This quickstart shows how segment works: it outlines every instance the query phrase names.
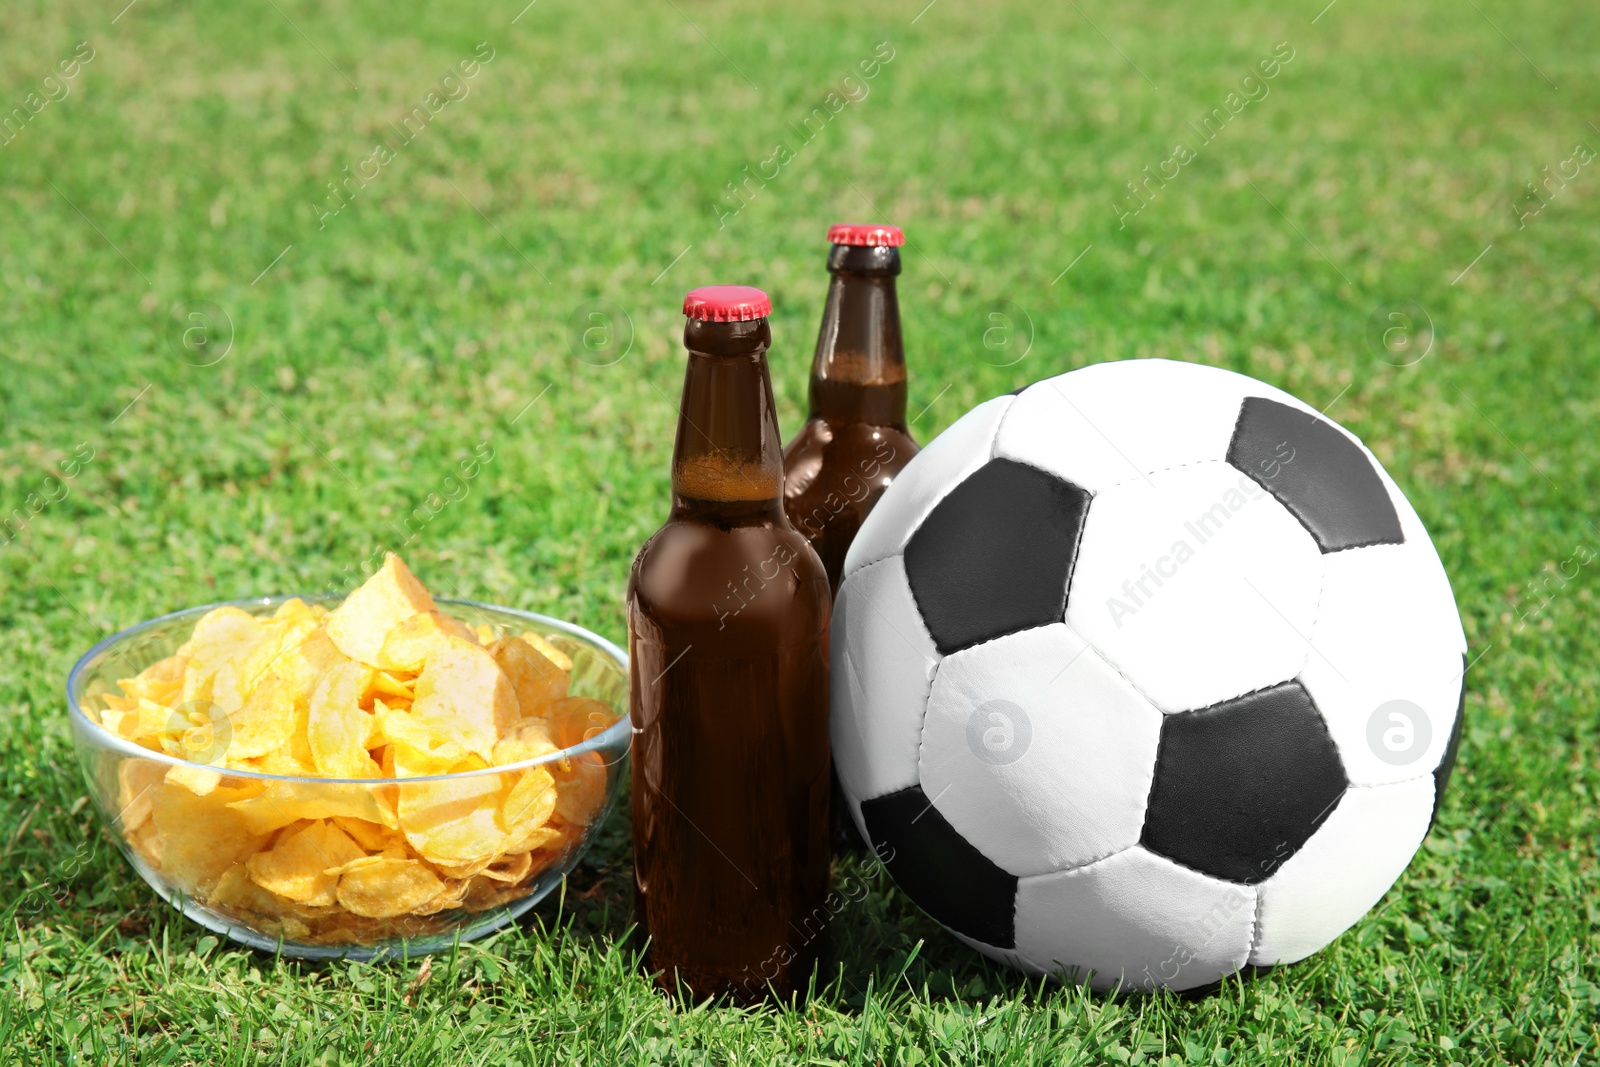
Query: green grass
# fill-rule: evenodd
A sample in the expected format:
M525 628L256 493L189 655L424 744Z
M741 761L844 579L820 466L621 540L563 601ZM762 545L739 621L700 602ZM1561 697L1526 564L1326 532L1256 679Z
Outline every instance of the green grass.
M22 0L0 18L0 104L8 115L84 39L95 56L0 154L0 514L55 496L0 553L0 1062L883 1064L1578 1062L1600 1057L1599 641L1593 626L1595 567L1552 579L1578 545L1598 552L1600 286L1593 255L1600 173L1591 165L1521 227L1512 203L1580 143L1600 147L1595 9L1552 1L1390 4L1367 0L1282 5L935 3L847 4L619 3L511 2L268 4ZM1026 982L979 959L925 918L878 872L846 860L837 876L869 879L872 892L842 915L820 993L800 1011L676 1008L650 991L628 931L627 820L618 815L566 894L528 922L427 965L305 965L234 949L162 906L116 852L85 802L65 723L61 682L80 652L114 630L186 605L246 595L343 587L481 441L495 457L403 550L437 590L565 615L620 641L624 582L634 551L665 514L683 290L709 280L754 282L775 295L773 370L785 430L797 428L823 287L823 226L843 218L892 219L911 234L902 286L917 433L925 441L980 399L1089 362L1143 355L1202 360L1256 375L1329 409L1388 464L1429 526L1454 583L1474 658L1460 766L1437 827L1403 878L1371 915L1313 959L1202 997L1105 998ZM1286 40L1295 57L1123 230L1112 205L1251 70ZM319 227L317 204L481 40L495 58L346 208ZM735 216L725 183L741 181L884 40L895 58ZM1435 343L1419 363L1387 366L1368 321L1410 300L1432 317ZM231 319L232 347L212 366L183 348L171 308L206 301ZM609 349L573 346L570 326L597 300L622 311ZM49 479L81 443L94 454L65 487ZM1019 332L984 348L1001 300Z

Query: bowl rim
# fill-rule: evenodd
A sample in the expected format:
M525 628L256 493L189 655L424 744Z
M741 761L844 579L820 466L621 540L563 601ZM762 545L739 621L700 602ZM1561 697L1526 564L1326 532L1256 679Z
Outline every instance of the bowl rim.
M629 714L623 714L613 725L578 744L521 762L450 773L387 778L344 778L278 774L230 768L180 758L140 746L107 730L84 711L77 696L83 688L83 677L92 661L117 645L158 626L225 607L261 609L299 598L309 603L344 600L334 592L259 596L212 603L171 612L128 627L99 641L79 658L67 675L65 693L70 721L75 728L86 731L97 745L129 757L145 759L170 766L212 771L223 777L301 784L383 786L460 780L517 772L615 746L634 732ZM463 598L434 597L435 604L461 606L512 616L585 640L610 656L627 676L630 664L626 652L609 640L579 625L542 614ZM627 758L626 749L622 755L608 764Z

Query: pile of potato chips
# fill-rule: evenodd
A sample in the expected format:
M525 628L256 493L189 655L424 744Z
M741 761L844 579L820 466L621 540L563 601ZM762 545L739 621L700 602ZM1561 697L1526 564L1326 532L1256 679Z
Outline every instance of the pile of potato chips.
M538 634L496 636L487 628L474 629L437 611L430 594L395 555L380 570L333 611L290 599L269 618L222 606L200 618L190 639L172 656L119 683L124 695L106 695L99 720L108 731L149 749L192 761L182 766L128 758L119 770L121 827L133 849L174 889L274 936L309 944L345 944L424 934L448 926L452 915L490 908L525 895L531 881L577 844L606 801L608 769L595 751L522 770L377 786L361 780L465 773L535 759L580 743L615 723L617 716L600 701L568 696L572 660ZM268 780L228 774L231 769L339 781Z

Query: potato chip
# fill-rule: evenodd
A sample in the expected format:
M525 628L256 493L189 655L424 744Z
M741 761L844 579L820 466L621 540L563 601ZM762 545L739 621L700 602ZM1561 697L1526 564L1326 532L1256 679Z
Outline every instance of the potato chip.
M513 764L555 753L560 749L552 737L549 724L542 718L525 718L516 724L509 733L494 746L493 765L504 765Z
M138 701L132 698L123 698L111 693L102 698L105 706L98 714L98 722L113 735L122 736L122 724L127 715L137 709ZM124 683L132 680L125 678Z
M447 773L470 758L468 751L456 741L438 736L430 723L415 716L409 711L383 705L381 712L375 707L374 717L385 744L388 772L394 776L405 777Z
M325 906L334 903L339 876L326 873L365 855L358 844L331 822L320 820L285 832L271 849L249 857L246 867L251 878L257 885L280 897L300 903Z
M186 717L173 708L159 704L145 698L139 698L134 709L120 716L117 728L120 736L157 751L163 751L163 741L170 742L175 746L181 733L192 725Z
M472 911L481 911L500 906L515 900L524 895L525 889L519 885L508 885L479 874L473 877L463 900L463 906Z
M527 852L520 852L515 854L501 856L478 873L483 877L507 883L516 883L522 881L533 868L532 856Z
M569 656L558 648L547 639L533 632L526 632L518 635L518 639L527 643L537 652L552 662L563 672L570 673L573 667L573 662Z
M324 632L309 634L295 646L285 649L256 683L240 708L230 716L231 732L227 753L228 759L243 760L266 755L298 740L292 755L310 765L312 756L305 736L310 697L319 680L333 665L345 659Z
M269 833L300 820L336 817L355 819L393 827L398 824L393 812L384 806L377 791L368 786L337 783L275 781L267 783L259 795L230 803L230 808L241 817L253 833Z
M309 620L314 623L320 623L329 613L327 609L316 605L311 605L298 597L291 597L277 608L272 617L274 620L289 621Z
M586 826L597 815L605 803L607 795L607 770L598 753L590 752L568 760L561 761L552 767L557 787L556 791L555 814L568 824Z
M266 632L260 619L236 606L222 606L208 612L197 621L189 639L176 651L175 656L189 660L189 667L212 669L228 658L240 654L241 650L248 650L265 637Z
M150 817L154 793L163 781L168 767L152 760L130 759L122 762L118 767L118 819L124 832L130 832L144 825Z
M285 749L278 749L267 753L260 757L233 762L229 765L266 774L296 777L315 777L318 772L314 765ZM303 739L299 744L304 744Z
M209 896L207 903L213 906L238 911L249 911L271 915L281 910L283 902L254 883L249 877L245 863L236 863L223 872Z
M342 875L351 871L360 870L385 860L396 859L410 859L414 858L408 851L403 839L396 844L385 848L377 854L359 856L329 871L336 875Z
M152 821L147 821L127 835L127 840L137 855L159 870L162 864L161 838Z
M468 862L454 863L439 861L429 861L430 865L445 879L466 881L470 880L498 858L503 852L496 853Z
M373 667L379 667L378 657L389 632L403 620L420 612L434 611L433 598L399 558L392 553L387 555L383 566L329 615L324 624L328 636L344 655Z
M541 826L527 828L519 835L514 835L507 848L507 855L522 852L534 853L553 849L558 851L564 848L567 837L564 830L552 822Z
M417 681L410 716L435 739L454 742L487 760L492 759L494 742L520 718L516 696L504 672L485 649L452 639L448 645L430 655Z
M356 915L372 918L388 918L401 915L425 906L444 891L444 883L422 863L412 859L378 858L375 862L340 874L337 886L337 900L340 905Z
M283 618L274 617L263 624L260 640L217 665L212 678L209 700L211 707L204 712L215 719L218 712L231 716L240 710L261 679L291 652L299 647L319 627L316 617L305 615L290 615Z
M226 606L211 610L196 623L194 632L177 654L186 658L186 668L178 701L179 705L204 706L212 703L214 681L219 670L228 669L224 687L225 695L232 693L232 686L239 684L238 676L260 651L273 640L274 634L258 618L236 607Z
M379 768L364 747L371 724L371 716L359 707L359 696L372 669L354 661L345 660L330 667L312 692L308 710L307 731L313 761L321 774L337 778L378 777Z
M427 658L435 651L448 646L450 639L454 638L473 645L479 644L478 635L467 625L434 610L415 614L401 621L389 631L378 654L376 666L384 670L413 675L420 673Z
M521 773L501 803L500 816L501 826L511 835L541 826L550 819L558 803L555 779L545 766L537 766Z
M118 684L128 699L135 701L141 698L165 705L176 703L181 690L188 657L173 654L151 665L134 678L121 680ZM107 696L108 705L112 698Z
M202 798L182 786L165 783L155 792L152 802L151 823L159 837L162 872L172 884L188 892L209 889L224 870L263 848L269 836L251 831L241 816L227 806L231 801L246 799L250 789L221 785Z
M272 933L275 925L277 933L287 940L305 941L311 937L309 925L297 916L287 915L265 928Z
M447 743L431 750L425 750L414 747L401 739L396 739L387 747L393 758L394 773L396 777L407 778L452 774L482 769L487 766L486 761L463 750L453 743Z
M380 669L373 676L368 694L364 694L363 705L370 699L383 698L391 707L399 703L410 704L415 694L415 679L402 677Z
M107 711L120 714L135 709L138 704L138 698L107 693L100 696L107 710L101 712L101 725L107 725L105 717ZM121 679L118 685L131 686L137 679Z
M368 719L368 730L362 746L370 752L381 749L392 741L386 730L386 720L391 710L382 699L375 698Z
M388 849L404 849L406 843L403 835L390 825L342 815L335 815L332 821L366 851L372 853L381 853Z
M542 714L547 705L567 695L569 676L547 658L534 649L532 645L516 638L502 638L489 646L488 651L509 679L516 695L521 715L525 717Z
M430 916L443 911L460 908L470 886L470 877L466 878L445 877L443 881L444 889L430 901L413 909L412 914L418 916Z
M503 850L508 835L499 821L503 783L501 775L486 774L467 778L400 784L398 810L400 827L410 844L423 858L436 862L459 864L491 859Z
M552 737L561 748L569 748L580 744L603 732L615 723L619 717L604 703L590 698L574 697L565 697L548 704L543 716L549 721Z
M207 767L191 765L169 767L165 777L165 781L187 788L197 796L207 796L219 786L221 779L220 773Z

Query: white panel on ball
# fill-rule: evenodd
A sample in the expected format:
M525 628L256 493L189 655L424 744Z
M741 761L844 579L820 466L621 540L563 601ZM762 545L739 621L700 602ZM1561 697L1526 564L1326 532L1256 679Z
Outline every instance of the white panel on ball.
M1069 593L1066 621L1162 710L1172 713L1206 706L1293 678L1307 657L1307 639L1316 618L1324 559L1304 526L1257 483L1225 462L1209 461L1149 474L1099 495L1090 509Z
M866 565L902 552L908 540L938 502L956 485L991 458L994 435L1002 417L1015 398L1007 395L979 404L933 440L895 478L862 525L847 554L843 571L845 576Z
M1449 631L1459 654L1467 653L1467 644L1450 581L1430 535L1412 504L1384 467L1372 456L1372 462L1396 510L1407 545L1415 546L1417 554L1413 559L1420 572L1418 582L1427 587L1426 595L1430 602L1444 605L1449 611L1435 618L1433 624Z
M1463 678L1458 616L1441 568L1429 542L1409 537L1405 544L1370 546L1327 555L1322 605L1310 636L1317 653L1308 658L1300 676L1338 746L1349 780L1357 786L1397 782L1433 772L1445 750L1457 711Z
M1428 830L1434 798L1434 779L1430 776L1392 785L1348 789L1331 815L1304 846L1256 889L1261 899L1259 929L1249 962L1258 966L1298 961L1323 948L1373 907L1405 869Z
M1018 886L1016 929L1018 950L1034 969L1080 982L1087 979L1095 989L1165 987L1182 990L1204 985L1236 972L1249 959L1257 898L1253 888L1210 878L1136 846L1085 868L1021 879Z
M831 736L834 762L858 827L862 826L858 802L917 784L917 754L931 679L939 658L912 598L901 556L893 556L858 570L843 582L835 603L832 627L834 645L831 674Z
M1065 625L1056 624L1008 635L949 655L941 663L928 701L920 751L920 778L924 793L961 836L1008 873L1023 876L1078 867L1127 848L1139 839L1159 741L1162 715Z
M1263 396L1304 408L1298 400L1243 375L1200 364L1151 359L1099 364L1035 383L1020 394L1001 423L994 454L1045 469L1094 494L1149 473L1201 460L1225 460L1244 397Z

